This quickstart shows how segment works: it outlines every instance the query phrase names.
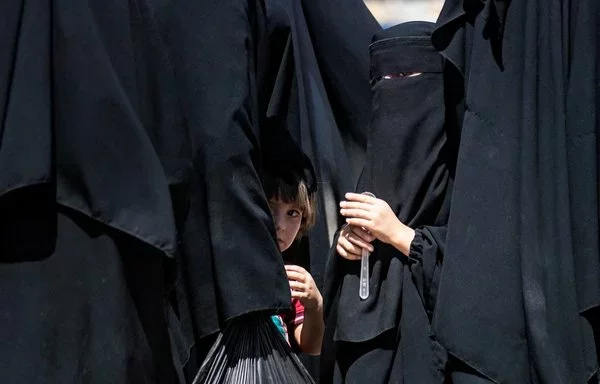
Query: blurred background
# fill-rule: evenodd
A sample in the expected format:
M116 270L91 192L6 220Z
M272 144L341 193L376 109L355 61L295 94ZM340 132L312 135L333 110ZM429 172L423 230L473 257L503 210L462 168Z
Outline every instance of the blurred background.
M438 15L444 2L443 0L365 0L365 3L383 28L389 27L402 22L415 20L430 21L436 21Z

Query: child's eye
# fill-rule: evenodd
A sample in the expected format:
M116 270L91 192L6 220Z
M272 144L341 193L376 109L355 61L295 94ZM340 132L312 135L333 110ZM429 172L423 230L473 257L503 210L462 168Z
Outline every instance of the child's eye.
M300 215L301 213L297 210L293 209L288 211L288 216L292 217L296 217Z

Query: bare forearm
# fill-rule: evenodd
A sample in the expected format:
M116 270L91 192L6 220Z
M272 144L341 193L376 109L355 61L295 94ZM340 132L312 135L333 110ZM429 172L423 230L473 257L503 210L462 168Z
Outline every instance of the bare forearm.
M297 335L298 343L303 352L312 355L318 355L320 354L324 331L324 326L322 306L320 304L317 308L309 309L305 309L303 324L300 326L299 335Z

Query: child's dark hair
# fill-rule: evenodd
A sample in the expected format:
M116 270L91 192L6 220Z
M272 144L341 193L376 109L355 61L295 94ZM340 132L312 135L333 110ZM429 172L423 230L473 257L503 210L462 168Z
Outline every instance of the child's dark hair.
M316 201L314 192L309 191L306 181L299 177L292 176L284 178L271 173L266 173L263 178L263 185L267 199L275 198L284 202L297 204L302 212L302 222L296 240L298 240L303 236L314 226L316 218Z

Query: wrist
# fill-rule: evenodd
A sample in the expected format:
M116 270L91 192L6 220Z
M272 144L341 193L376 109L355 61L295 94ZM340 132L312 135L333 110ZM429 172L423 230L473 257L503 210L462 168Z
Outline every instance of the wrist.
M304 308L305 312L315 313L319 313L322 312L323 304L323 300L321 296L319 296L319 297L314 304L315 305L306 306L305 304Z
M408 256L410 252L410 248L413 240L415 236L415 231L411 228L401 223L399 227L394 233L393 246L406 256Z

